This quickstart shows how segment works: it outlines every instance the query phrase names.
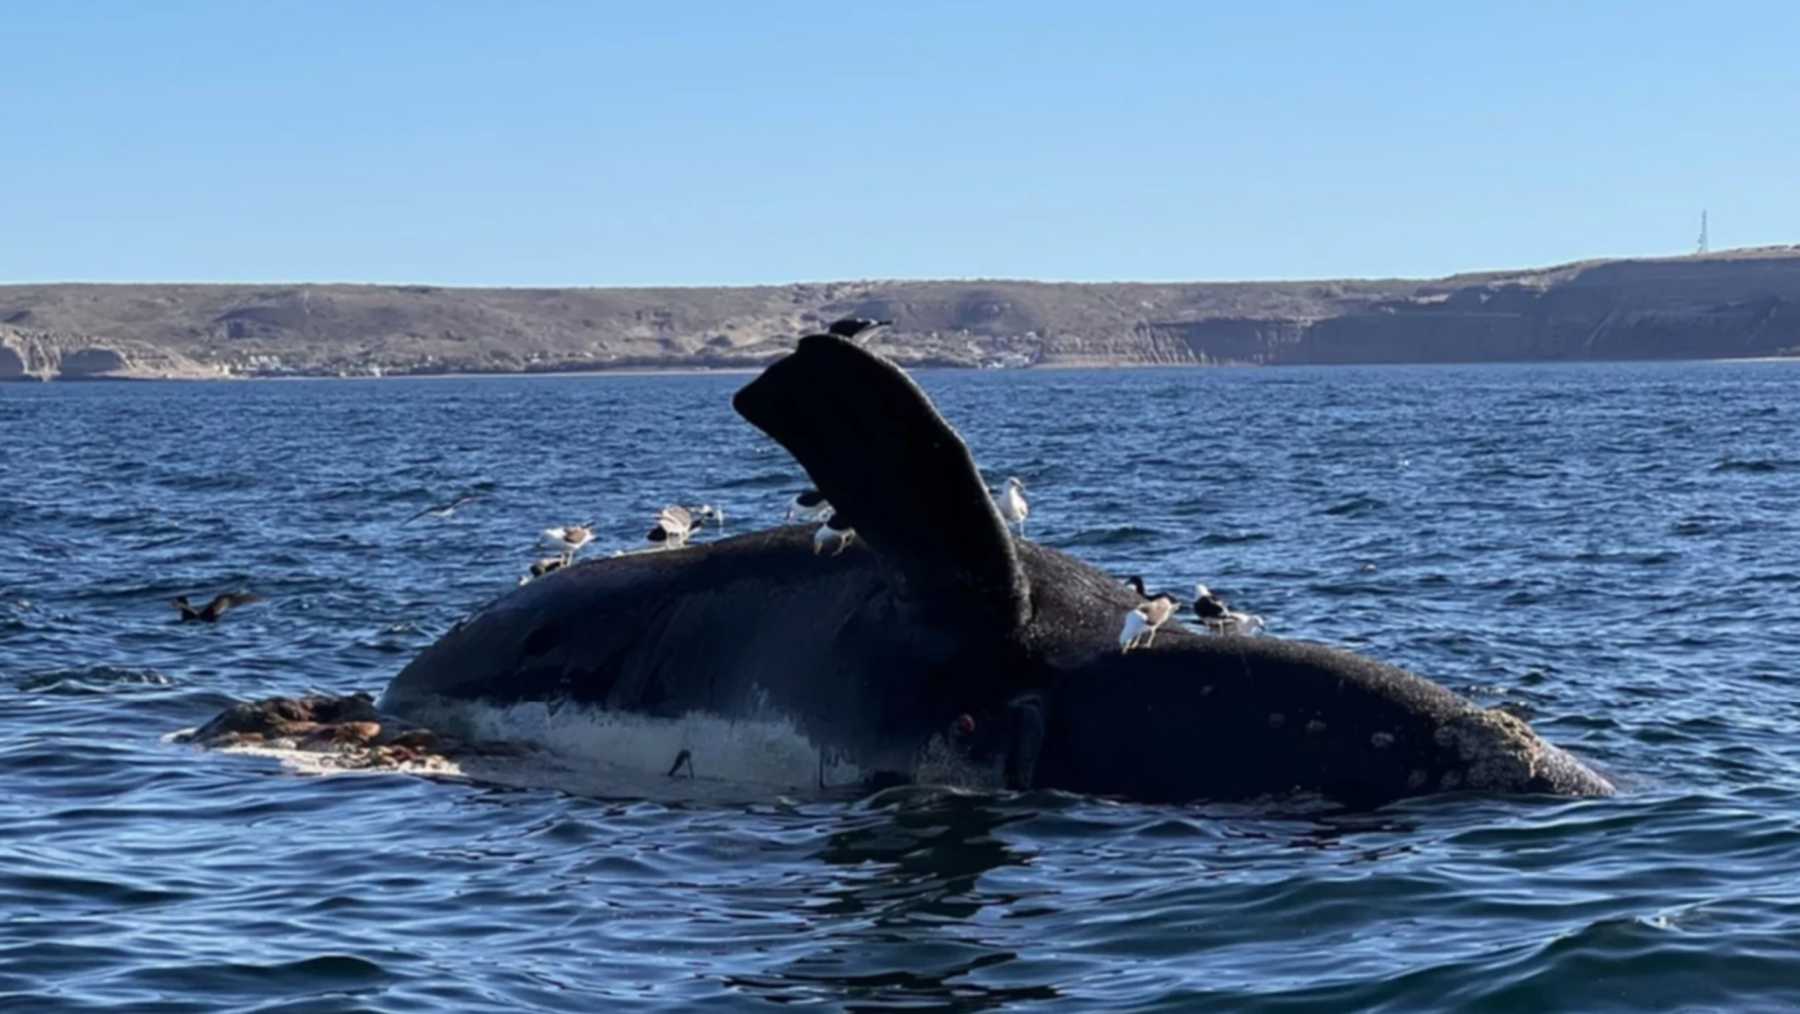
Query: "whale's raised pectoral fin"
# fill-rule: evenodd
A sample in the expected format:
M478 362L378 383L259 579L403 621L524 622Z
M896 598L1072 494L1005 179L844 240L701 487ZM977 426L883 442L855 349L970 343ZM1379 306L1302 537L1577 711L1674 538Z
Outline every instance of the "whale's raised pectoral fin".
M1025 622L1030 611L1028 583L1011 539L966 445L916 384L896 365L835 336L813 335L736 394L732 403L738 412L788 450L806 470L819 490L879 556L905 598L933 610L946 609L1015 627Z

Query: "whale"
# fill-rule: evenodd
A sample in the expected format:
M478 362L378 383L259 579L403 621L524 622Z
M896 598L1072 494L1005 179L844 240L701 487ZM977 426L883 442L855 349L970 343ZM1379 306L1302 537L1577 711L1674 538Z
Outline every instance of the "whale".
M1144 600L1108 572L1009 532L965 442L898 365L836 335L808 335L732 397L735 410L789 452L855 535L838 553L818 553L812 525L784 525L684 547L580 562L504 594L461 621L393 677L379 710L468 741L518 741L559 755L663 776L725 778L785 789L864 789L937 782L981 789L1058 790L1155 803L1244 800L1303 793L1359 807L1444 791L1600 796L1616 791L1609 780L1508 713L1483 707L1409 670L1330 646L1265 636L1216 636L1168 623L1151 646L1120 652L1121 620Z

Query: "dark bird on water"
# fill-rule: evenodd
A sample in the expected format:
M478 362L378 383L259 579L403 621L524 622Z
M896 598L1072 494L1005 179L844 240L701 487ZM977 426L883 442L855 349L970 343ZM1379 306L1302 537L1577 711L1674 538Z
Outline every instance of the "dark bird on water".
M846 317L833 322L827 330L830 334L855 341L860 345L866 343L876 329L893 325L893 320L880 320L856 317Z
M180 622L215 622L227 611L236 607L264 601L262 597L250 592L232 592L218 595L205 605L197 609L191 605L187 595L177 596L171 603L180 613Z
M472 493L458 497L447 503L434 505L426 507L402 522L403 525L428 514L440 518L447 518L453 515L457 509L470 502L483 498L486 494L478 493Z

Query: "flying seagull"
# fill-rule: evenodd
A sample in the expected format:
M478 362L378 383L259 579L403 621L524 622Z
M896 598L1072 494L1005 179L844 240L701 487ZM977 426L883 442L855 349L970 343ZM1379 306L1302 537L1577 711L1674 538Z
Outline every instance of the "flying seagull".
M447 518L453 515L457 509L470 502L483 498L487 494L479 493L470 493L458 497L447 503L429 506L411 516L400 524L404 525L428 514L440 518Z
M248 592L231 592L218 595L204 606L197 609L191 605L187 595L177 596L170 604L180 612L180 622L199 622L214 623L227 611L236 607L264 601L261 596Z

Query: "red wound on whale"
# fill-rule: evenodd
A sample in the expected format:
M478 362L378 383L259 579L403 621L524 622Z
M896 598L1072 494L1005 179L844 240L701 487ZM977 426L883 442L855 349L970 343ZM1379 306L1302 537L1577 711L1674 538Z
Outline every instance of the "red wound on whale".
M959 733L965 736L973 734L976 726L973 717L965 712L957 718L955 723L955 727Z

